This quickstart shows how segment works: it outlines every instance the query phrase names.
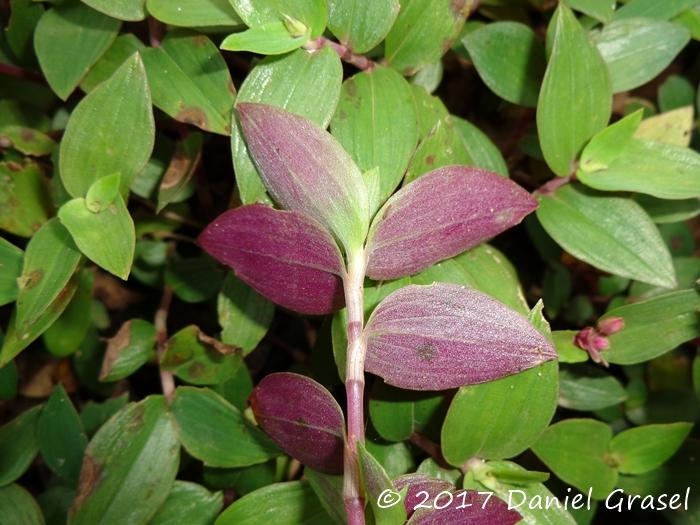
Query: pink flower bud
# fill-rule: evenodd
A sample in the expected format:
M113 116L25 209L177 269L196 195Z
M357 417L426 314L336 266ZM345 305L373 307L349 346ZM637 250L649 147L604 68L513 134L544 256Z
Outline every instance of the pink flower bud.
M625 326L625 320L621 317L609 317L611 318L603 319L599 320L597 324L597 331L602 335L607 336L612 335L622 330Z

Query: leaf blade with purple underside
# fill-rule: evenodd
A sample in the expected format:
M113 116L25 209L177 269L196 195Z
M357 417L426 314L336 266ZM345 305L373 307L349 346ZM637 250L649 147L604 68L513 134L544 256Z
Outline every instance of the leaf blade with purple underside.
M494 380L527 369L557 357L554 347L525 318L494 299L478 291L451 284L437 283L429 286L410 285L396 291L379 304L368 321L364 334L367 341L366 370L381 377L388 383L398 387L416 390L441 390Z
M350 156L332 135L305 118L275 107L262 104L240 103L237 107L238 116L246 143L263 181L273 198L285 208L305 213L333 232L348 252L354 251L362 246L369 224L369 209L367 189L359 169Z
M344 420L342 410L330 393L322 385L307 377L292 373L274 373L265 377L252 392L249 401L259 425L281 449L308 467L326 474L338 474L343 472L344 430Z
M431 525L437 523L444 525L513 525L523 519L518 512L510 508L506 502L497 497L492 497L492 492L479 492L471 490L467 491L460 490L453 492L453 503L439 509L428 509L422 508L418 509L406 525ZM445 494L438 502L438 505L444 505L450 500Z
M342 258L335 242L327 232L312 219L298 212L280 211L261 204L252 204L227 211L207 226L198 239L199 245L216 259L234 269L237 276L271 301L295 311L308 314L326 314L341 307L343 303L343 293L340 275L343 270Z
M375 280L392 279L416 273L441 260L452 257L475 246L518 223L538 206L536 201L521 187L509 180L483 169L464 166L447 166L433 171L417 179L395 194L378 214L369 234L367 275Z

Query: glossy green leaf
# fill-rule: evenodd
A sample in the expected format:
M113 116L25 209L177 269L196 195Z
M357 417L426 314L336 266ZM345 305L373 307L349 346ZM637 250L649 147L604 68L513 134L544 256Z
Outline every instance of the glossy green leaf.
M240 347L245 355L255 349L267 332L272 320L275 309L273 303L261 296L250 287L237 278L230 272L226 278L218 298L218 320L222 328L221 339L223 343Z
M114 201L119 193L120 180L120 176L117 172L116 174L108 175L98 180L89 188L84 200L86 208L93 213L97 213L109 207Z
M24 255L23 251L4 239L0 237L0 305L4 305L16 300L18 292L17 278L21 275Z
M566 419L549 427L532 447L533 451L548 468L563 481L585 493L590 489L594 499L605 499L615 486L618 475L616 470L612 467L608 452L613 430L606 424L593 419Z
M613 19L620 20L637 17L641 17L652 18L658 20L668 20L691 8L697 4L697 0L666 0L662 3L655 0L631 0L615 12Z
M49 468L73 485L77 485L82 463L84 451L87 445L87 438L83 430L81 421L65 390L61 385L57 385L42 411L37 426L37 436L39 449L43 459Z
M618 466L619 472L625 474L642 474L655 469L659 467L675 454L693 427L692 423L677 422L679 423L648 425L642 426L622 431L613 438L610 445L610 450Z
M668 66L689 41L690 37L689 31L680 25L660 20L652 20L641 18L627 18L617 20L604 26L602 30L593 34L596 45L609 70L613 93L626 91L642 85L653 79Z
M615 0L566 0L566 4L573 9L590 16L603 23L608 23L613 15L615 7Z
M614 123L594 135L584 149L581 155L579 172L587 174L607 168L620 155L622 150L630 144L642 120L642 110L638 110Z
M118 36L81 81L80 86L86 93L92 91L97 85L111 77L118 68L130 57L137 51L142 52L147 46L132 33L126 33Z
M166 348L160 359L160 368L173 373L179 378L188 383L198 385L208 385L222 383L234 376L239 367L245 366L240 355L235 348L229 347L206 335L196 325L189 325L176 333L168 340Z
M254 67L241 85L236 102L260 102L278 106L305 117L322 127L326 127L329 123L338 103L342 79L342 66L337 53L328 47L312 53L299 50L284 56L266 58ZM253 163L239 127L236 123L232 129L231 144L236 180L241 199L244 204L269 201L265 188Z
M104 209L97 213L89 210L85 198L76 198L66 203L59 209L58 216L61 222L71 234L76 245L88 258L107 271L125 280L128 278L133 261L135 246L135 233L133 221L121 195L117 195L116 199Z
M572 163L590 137L605 127L610 117L612 101L612 93L606 65L594 45L569 8L560 3L547 31L552 40L552 48L537 104L537 126L540 144L545 160L555 174L565 176L571 173Z
M632 200L621 197L604 195L574 184L568 184L557 189L553 194L540 197L540 206L536 211L539 221L552 238L572 255L600 269L623 277L627 277L673 289L676 282L670 255L656 227L640 206Z
M271 484L250 493L237 500L223 511L215 521L215 525L258 525L262 520L279 525L327 525L331 519L322 506L310 485L302 480Z
M240 411L210 390L190 387L179 387L176 391L171 408L181 442L190 455L204 462L205 465L217 467L241 467L261 463L280 454L278 450L268 437L246 420ZM201 436L208 436L205 441Z
M224 50L231 51L246 51L266 55L277 55L284 54L299 48L310 39L310 29L302 25L306 31L300 34L292 34L285 23L281 21L276 21L253 27L240 33L235 33L225 38L220 47Z
M677 146L682 147L688 147L690 143L693 126L694 115L693 106L689 105L666 112L644 119L635 133L635 138L655 141Z
M460 388L450 405L442 428L441 439L441 448L447 462L459 467L472 457L487 459L501 459L515 456L532 445L547 426L556 409L558 384L558 364L552 361L517 374L489 382ZM492 407L484 411L485 406Z
M585 366L580 368L569 367L562 370L560 375L559 396L559 405L565 408L584 411L590 411L597 410L624 402L628 397L626 390L615 377L597 368Z
M75 271L81 258L80 252L76 248L68 232L55 218L46 223L32 238L26 248L22 273L18 281L19 290L17 302L17 326L21 330L34 324L39 316L57 299Z
M356 0L349 2L342 0L329 0L329 14L328 27L340 42L346 45L356 53L364 53L372 49L382 41L392 26L400 9L399 0Z
M379 168L379 203L383 203L393 192L400 182L418 141L416 118L411 90L405 79L392 69L380 67L368 72L361 72L343 82L339 104L331 124L332 133L349 153L363 172L376 168Z
M28 491L19 485L14 484L0 487L0 515L5 523L15 525L45 525L45 520L42 511L36 501Z
M178 27L234 27L244 24L228 0L199 0L195 2L187 0L146 0L146 6L148 13L161 22Z
M40 131L21 126L2 126L0 129L0 143L5 147L12 148L26 155L37 156L46 156L51 154L56 144L53 139Z
M0 456L0 487L12 483L22 475L32 463L38 451L38 443L36 433L37 422L41 413L41 406L36 406L24 412L12 420L0 427L0 448L3 452Z
M541 82L546 66L544 44L538 40L533 30L523 24L515 22L496 22L487 24L464 37L463 42L482 80L497 95L510 102L530 107L536 107Z
M422 432L440 408L444 400L442 395L433 393L409 391L396 388L379 381L376 381L372 390L369 403L369 413L374 427L383 439L397 442L409 439L414 432Z
M149 525L178 525L186 523L190 525L211 525L223 506L223 496L221 492L212 493L202 486L194 483L182 481L175 481L167 498L154 517L149 521Z
M457 117L452 117L457 132L462 140L463 145L470 158L470 164L480 167L507 177L508 175L508 168L501 152L491 139L476 126L470 122Z
M415 72L423 66L437 61L450 47L452 42L457 36L463 25L471 5L467 2L454 2L450 0L412 0L403 5L395 22L385 39L385 58L390 65L404 74Z
M640 302L622 306L609 311L601 319L612 317L622 317L625 321L624 329L608 337L611 346L603 354L607 362L619 364L632 364L646 361L662 354L685 342L700 336L700 295L695 289L672 292Z
M395 488L388 474L382 465L367 449L364 443L357 443L358 458L359 462L362 484L366 490L368 502L373 514L376 525L390 525L404 522L406 518L406 511L403 505L382 505L383 502L382 495L386 490L394 490Z
M325 28L328 16L327 2L321 0L230 0L231 4L248 27L255 27L286 19L291 26L299 28L303 25L310 29L311 37L315 38L321 35Z
M40 19L34 34L34 46L43 73L52 89L64 100L71 94L91 67L108 48L117 35L121 24L118 20L105 15L81 3L69 3L53 7L45 12Z
M0 162L0 177L3 181L0 185L0 228L12 234L24 237L31 237L48 218L48 211L50 207L46 181L39 166L33 162L29 162L23 165L13 162Z
M94 272L84 269L76 277L77 289L70 302L55 322L41 335L47 350L53 355L61 357L72 354L78 350L88 331L93 321L91 313L92 309L92 300L94 277Z
M99 380L107 382L122 379L130 375L155 356L155 328L152 323L141 319L133 319L124 323L119 329L116 334L107 340L107 349L104 356L99 376Z
M59 168L61 179L67 191L74 197L83 197L93 183L103 176L121 173L121 191L124 196L136 174L144 167L153 149L154 137L154 126L150 94L143 65L138 54L134 54L107 80L98 86L81 101L71 115L61 143Z
M175 430L166 410L165 399L161 396L149 396L140 402L127 405L116 414L97 432L88 445L83 462L77 494L70 511L68 521L70 525L87 524L91 525L124 522L139 524L147 524L166 499L175 479L179 462L179 446Z
M216 47L206 36L183 31L174 31L167 34L158 48L148 48L142 52L143 59L153 100L153 104L178 121L194 125L206 131L229 135L231 131L231 111L235 97L235 90L226 63Z
M145 0L81 0L86 4L95 9L113 18L126 21L138 21L143 20L146 16L144 9Z

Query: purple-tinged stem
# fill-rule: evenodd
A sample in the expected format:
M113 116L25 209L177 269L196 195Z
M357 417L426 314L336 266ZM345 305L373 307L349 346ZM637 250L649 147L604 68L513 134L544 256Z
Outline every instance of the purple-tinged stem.
M557 177L548 181L539 188L532 193L535 195L550 195L555 192L558 188L576 180L574 175L569 175L564 177Z
M363 71L370 71L377 66L377 63L363 55L356 54L347 46L322 36L303 45L305 49L319 49L325 46L332 48L344 62L351 64Z
M167 319L172 299L173 292L171 288L166 286L163 291L161 302L154 318L154 324L156 331L156 340L158 360L160 361L167 348L168 333L167 330ZM172 373L161 369L160 371L161 385L164 396L169 402L172 398L175 391L175 385L174 378Z
M364 319L363 291L366 263L366 253L362 249L348 255L348 268L343 280L347 312L347 335L348 343L346 359L347 434L344 458L344 486L343 493L347 517L349 525L364 525L364 503L360 483L360 470L357 447L358 442L363 443L365 438L364 431L364 369L366 350L366 342L362 335Z

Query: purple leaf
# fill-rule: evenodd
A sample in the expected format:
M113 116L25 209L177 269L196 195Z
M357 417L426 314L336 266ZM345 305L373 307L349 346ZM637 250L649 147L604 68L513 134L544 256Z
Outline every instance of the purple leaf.
M522 316L494 299L480 292L452 284L438 283L427 286L409 285L394 292L381 302L371 315L364 332L367 342L366 370L383 378L387 383L402 388L418 390L441 390L494 380L532 367L558 357L552 344Z
M514 510L508 508L507 503L489 493L470 490L460 490L452 492L452 503L448 503L450 498L446 493L441 495L436 502L432 498L424 504L434 507L446 506L439 509L433 508L429 509L423 508L418 509L406 525L513 525L522 519L519 513Z
M275 107L261 104L239 103L237 107L240 123L249 151L259 170L262 180L274 199L287 209L299 211L315 219L334 233L348 252L361 246L365 238L369 223L369 209L367 191L360 170L349 155L332 135L305 118Z
M441 260L452 257L488 239L517 224L537 207L537 202L530 194L513 182L483 169L463 166L449 166L432 171L409 184L389 199L376 218L369 235L367 275L374 280L392 279L416 273Z
M405 487L409 487L403 500L407 516L410 518L414 512L424 500L426 492L431 503L442 491L451 492L455 490L455 485L447 481L428 477L427 475L416 473L412 473L401 476L393 481L396 491L400 491Z
M227 211L207 226L198 239L199 245L213 257L232 268L238 277L271 301L295 311L308 314L326 314L342 307L343 303L342 279L338 276L344 271L342 257L335 242L329 234L313 220L297 212L280 211L261 204L252 204Z
M344 432L344 421L341 409L333 397L323 386L309 378L298 374L288 373L274 373L265 377L254 389L249 400L257 422L260 426L282 450L308 467L326 474L338 474L343 472Z

